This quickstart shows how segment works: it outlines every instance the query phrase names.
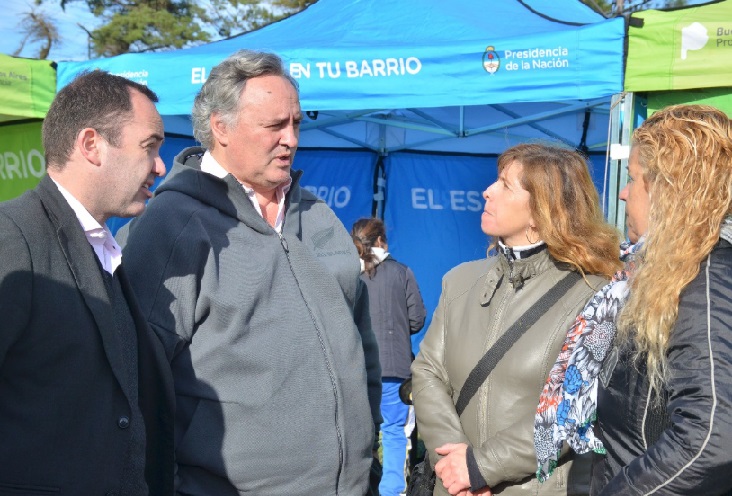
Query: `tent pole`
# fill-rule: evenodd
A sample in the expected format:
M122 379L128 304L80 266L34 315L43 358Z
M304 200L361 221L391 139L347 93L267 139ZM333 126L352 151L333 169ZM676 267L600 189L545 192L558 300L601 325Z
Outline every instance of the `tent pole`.
M459 108L459 116L460 120L459 125L459 137L464 137L465 135L465 110L463 105L462 104Z
M591 108L600 105L605 105L607 102L607 98L602 98L589 101L581 101L556 109L522 117L487 126L465 130L466 136L471 136L482 133L489 132L536 122L547 119L576 112L580 110L584 111L587 108Z
M613 157L613 153L614 147L618 146L620 142L619 137L620 103L623 97L621 93L620 95L614 95L611 101L610 116L608 123L608 139L606 147L606 159L603 182L603 189L601 193L601 204L607 221L614 225L616 220L617 198L614 193L617 186L618 166Z
M371 216L383 220L384 216L385 190L386 181L384 163L385 156L381 154L378 154L374 170L373 192L373 196Z
M636 99L634 93L623 93L611 109L611 128L609 169L607 195L608 203L607 220L625 233L625 203L618 200L618 195L627 182L628 173L627 169L631 138L636 121L635 108Z
M576 147L576 145L558 134L536 123L529 122L527 125L541 132L551 138L561 142L569 146ZM508 109L505 105L493 104L489 106L514 119L518 119L522 117L521 115ZM587 112L590 107L588 107L584 110Z
M380 219L384 219L384 211L386 192L386 176L384 164L385 159L388 154L387 150L386 135L386 126L383 124L379 124L379 136L378 157L375 168L374 177L374 193L372 207L372 216Z

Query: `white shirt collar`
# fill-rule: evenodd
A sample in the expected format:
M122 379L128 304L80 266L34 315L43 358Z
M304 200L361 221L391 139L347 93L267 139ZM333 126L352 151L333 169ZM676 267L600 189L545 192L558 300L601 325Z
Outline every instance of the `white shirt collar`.
M209 151L206 151L203 156L201 160L201 171L208 173L222 179L229 174L217 161L210 153Z
M111 274L118 268L121 263L122 254L120 246L117 243L108 227L100 225L82 204L67 190L52 178L51 178L62 195L74 212L85 234L87 239L101 263L104 270Z
M202 157L200 167L202 171L222 179L226 177L229 173L217 161L207 149ZM277 232L281 233L285 215L284 202L286 194L290 190L292 182L291 176L288 181L279 186L276 190L276 195L278 203L278 212L274 227ZM260 216L264 216L253 189L239 182L253 206Z

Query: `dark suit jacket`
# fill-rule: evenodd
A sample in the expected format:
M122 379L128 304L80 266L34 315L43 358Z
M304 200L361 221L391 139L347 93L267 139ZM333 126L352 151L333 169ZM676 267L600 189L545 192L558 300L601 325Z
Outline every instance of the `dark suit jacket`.
M44 177L38 187L19 198L0 204L0 494L58 494L80 496L119 494L131 440L129 425L131 411L120 340L102 274L94 254L74 213L49 177ZM117 273L136 326L138 346L139 404L146 427L146 479L152 496L167 495L173 493L173 390L170 369L161 346L141 315L124 273L120 267Z

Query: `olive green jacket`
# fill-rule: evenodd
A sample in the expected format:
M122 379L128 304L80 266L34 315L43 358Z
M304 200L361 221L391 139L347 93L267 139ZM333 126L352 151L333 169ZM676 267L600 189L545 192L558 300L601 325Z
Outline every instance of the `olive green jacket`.
M445 443L469 443L481 474L496 495L552 495L585 494L589 493L589 465L583 460L573 464L568 455L564 457L554 475L547 483L540 484L535 477L536 461L533 438L534 417L540 394L548 374L558 355L568 329L589 298L607 281L601 276L587 276L586 280L579 280L538 322L534 323L503 357L472 399L459 419L454 405L469 373L489 348L538 299L566 275L567 266L558 263L544 250L523 260L509 261L502 255L459 265L444 276L440 301L412 368L413 378L413 395L418 427L434 464L439 458L433 450ZM438 477L434 495L448 495Z

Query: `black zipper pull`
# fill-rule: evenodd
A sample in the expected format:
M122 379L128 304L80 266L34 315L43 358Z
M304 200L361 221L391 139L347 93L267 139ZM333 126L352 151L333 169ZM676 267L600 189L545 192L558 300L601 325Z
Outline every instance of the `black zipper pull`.
M508 277L509 281L513 286L514 280L513 281L514 264L515 256L512 248L505 245L501 247L504 255L508 263L509 267L509 272Z

